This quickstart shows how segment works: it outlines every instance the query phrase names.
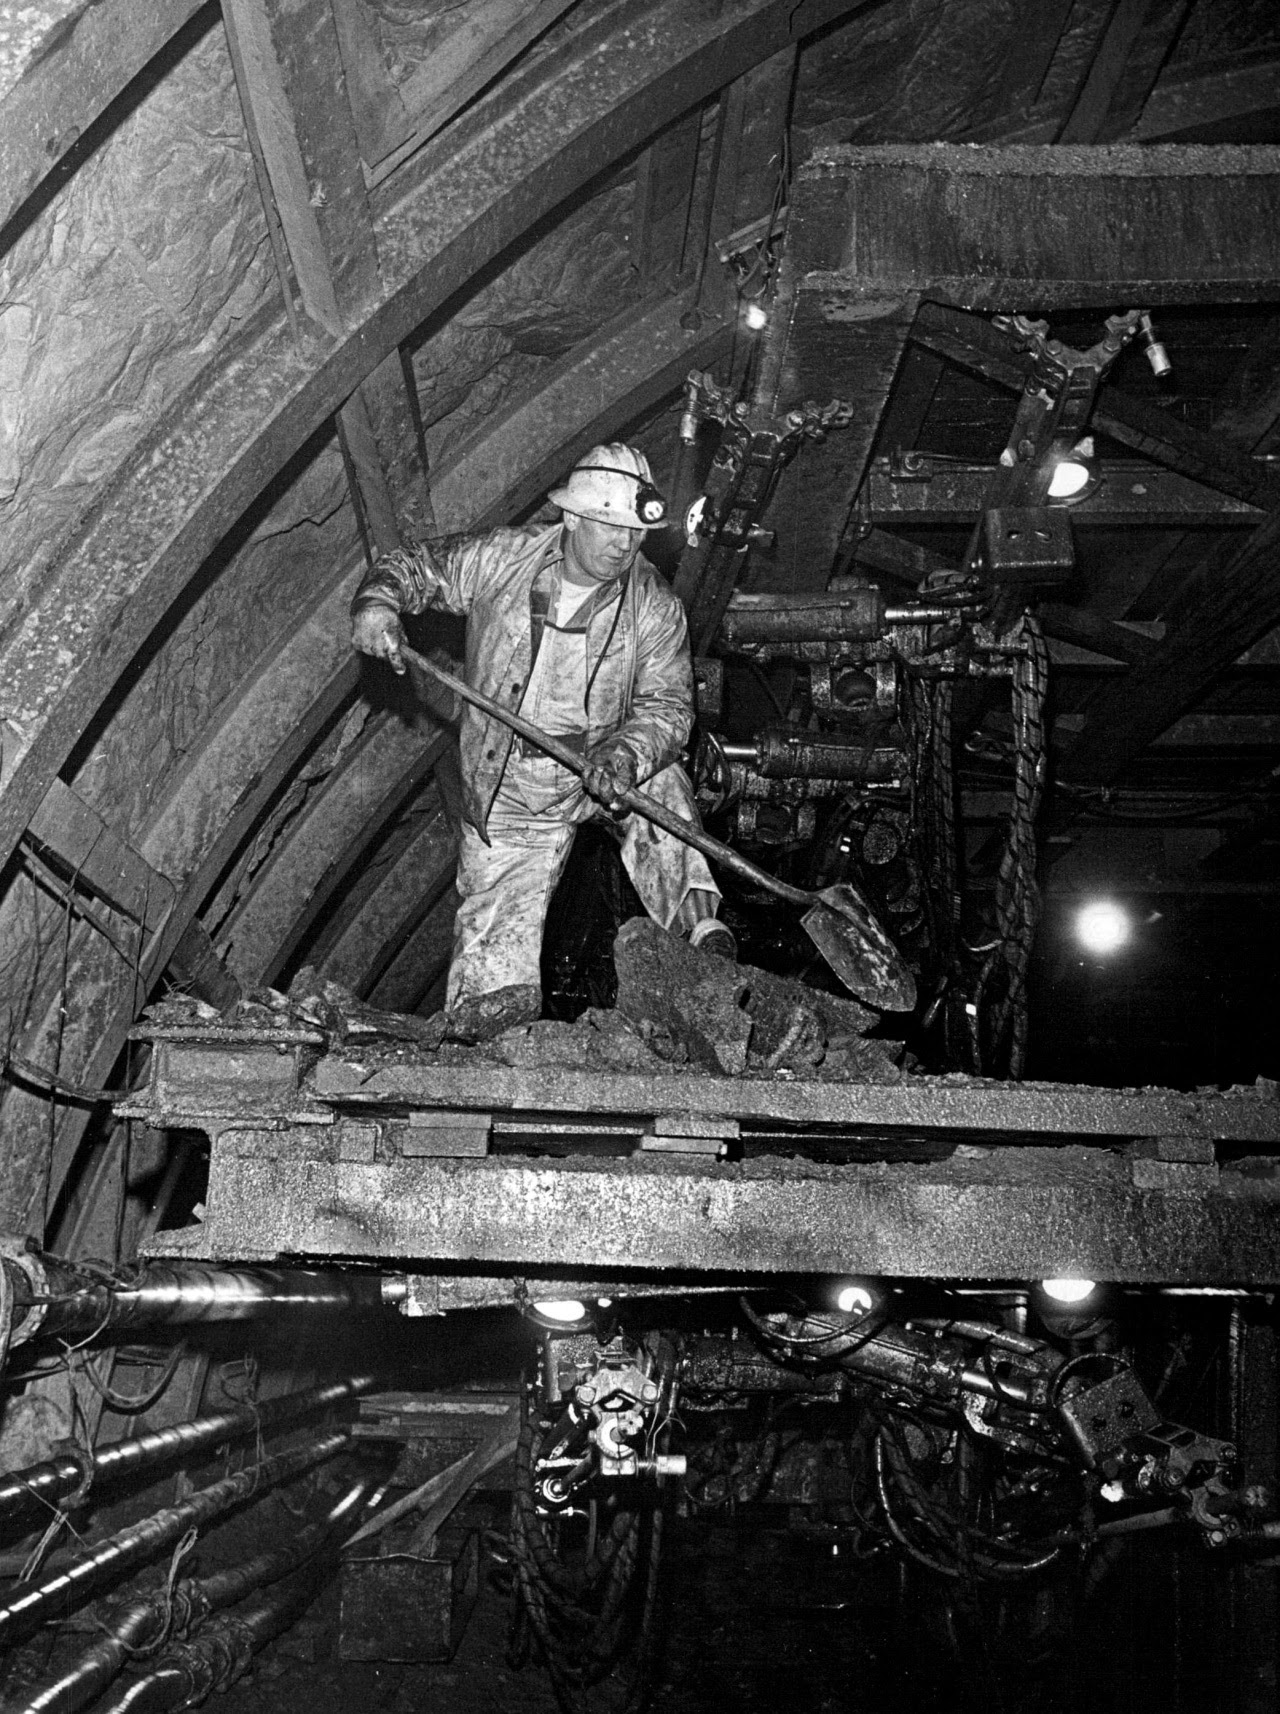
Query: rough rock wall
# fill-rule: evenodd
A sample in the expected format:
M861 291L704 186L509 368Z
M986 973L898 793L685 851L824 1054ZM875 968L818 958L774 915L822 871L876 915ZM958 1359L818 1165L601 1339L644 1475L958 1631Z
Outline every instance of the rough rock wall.
M7 569L0 587L0 628L11 622L51 559L60 536L94 498L95 486L229 337L276 290L263 217L223 32L219 23L169 73L30 225L0 265L0 554Z
M413 362L432 463L516 394L536 384L539 372L640 296L642 288L630 254L631 180L607 188L541 239L519 253L506 268L465 303L441 329L415 350Z
M207 564L184 614L172 616L171 634L130 680L71 778L76 790L102 812L125 837L137 840L165 774L198 746L225 696L236 696L242 680L266 652L278 647L340 566L351 561L358 539L337 444L330 436L309 458L233 552L229 544Z

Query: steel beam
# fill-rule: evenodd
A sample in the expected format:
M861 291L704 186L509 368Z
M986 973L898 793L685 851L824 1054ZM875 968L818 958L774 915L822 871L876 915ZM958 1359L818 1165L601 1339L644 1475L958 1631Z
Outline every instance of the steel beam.
M1274 1182L1226 1174L1213 1187L1147 1188L1134 1183L1128 1163L1104 1151L1002 1150L989 1157L907 1166L830 1166L774 1158L731 1165L692 1160L408 1160L363 1164L300 1156L280 1134L247 1132L222 1137L214 1153L206 1220L197 1231L159 1235L169 1253L254 1261L283 1254L450 1262L482 1270L560 1267L589 1274L614 1269L764 1274L855 1271L898 1277L1022 1280L1063 1275L1126 1282L1262 1285L1280 1282L1280 1195Z
M1025 146L981 148L932 144L870 148L831 146L820 150L798 171L792 215L804 210L803 283L825 321L856 326L870 305L920 292L975 309L1045 311L1059 306L1268 301L1280 296L1280 259L1272 237L1280 216L1280 149L1270 147L1118 146L1102 150Z
M377 839L411 793L423 782L451 740L425 720L410 723L394 716L374 717L360 740L339 758L323 784L289 824L243 898L219 930L219 942L227 948L227 960L247 985L270 981L346 889L349 874L368 845Z
M1098 488L1067 508L1073 525L1170 529L1253 528L1264 516L1258 508L1182 475L1134 460L1107 460L1101 468ZM867 476L868 517L876 525L971 525L984 507L984 496L993 475L993 467L931 459L928 454L908 453L906 459L877 460ZM1260 466L1259 475L1270 474L1266 466Z

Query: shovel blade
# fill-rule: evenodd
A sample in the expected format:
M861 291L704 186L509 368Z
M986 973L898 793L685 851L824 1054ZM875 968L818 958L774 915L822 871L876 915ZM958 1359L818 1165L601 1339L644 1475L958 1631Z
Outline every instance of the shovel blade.
M914 1008L917 999L914 977L891 940L855 889L843 884L823 889L802 919L802 925L835 974L855 996L882 1010L906 1012Z

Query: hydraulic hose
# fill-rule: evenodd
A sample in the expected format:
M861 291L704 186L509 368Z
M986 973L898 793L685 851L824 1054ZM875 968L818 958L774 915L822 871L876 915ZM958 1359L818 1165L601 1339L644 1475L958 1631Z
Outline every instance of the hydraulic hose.
M74 1714L104 1692L121 1669L141 1649L158 1647L168 1629L183 1633L198 1626L210 1613L247 1598L251 1593L290 1574L320 1550L336 1529L345 1536L355 1522L378 1478L371 1475L361 1478L323 1518L303 1528L284 1546L264 1551L229 1568L199 1580L182 1580L169 1595L164 1590L123 1604L101 1620L107 1634L67 1669L27 1693L28 1699L14 1714Z
M28 1633L51 1616L62 1617L82 1600L109 1574L118 1575L180 1539L190 1527L199 1526L259 1492L294 1477L347 1448L351 1437L345 1429L267 1458L200 1491L179 1504L164 1509L98 1544L71 1566L38 1582L16 1582L0 1606L0 1640L10 1640Z
M197 1263L149 1264L132 1281L97 1280L72 1264L40 1256L38 1275L17 1259L2 1259L13 1298L14 1341L19 1342L37 1333L82 1336L120 1328L211 1321L239 1321L285 1310L357 1312L381 1312L392 1299L381 1275L365 1272L254 1268L216 1268Z
M166 1463L251 1433L266 1432L368 1391L375 1384L372 1376L361 1376L264 1401L261 1405L243 1404L127 1440L118 1441L95 1450L90 1458L64 1455L0 1477L0 1527L25 1520L29 1512L39 1514L83 1486Z
M226 1690L247 1668L254 1653L293 1624L305 1612L334 1563L348 1529L341 1528L326 1547L300 1569L276 1583L270 1595L206 1624L195 1638L167 1651L150 1672L135 1682L104 1710L104 1714L160 1714L164 1710L197 1706L214 1690Z

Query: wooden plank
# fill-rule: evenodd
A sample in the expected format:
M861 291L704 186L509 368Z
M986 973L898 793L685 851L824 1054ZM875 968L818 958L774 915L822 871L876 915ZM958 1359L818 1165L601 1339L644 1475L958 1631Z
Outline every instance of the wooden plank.
M134 848L121 839L72 788L55 778L29 826L28 837L77 886L152 932L166 919L173 906L177 893L172 882L152 867Z
M1191 0L1148 0L1144 17L1093 141L1110 142L1124 137L1139 119L1182 29L1191 6Z
M223 11L239 93L247 124L252 126L260 145L306 315L334 338L342 338L346 330L336 295L333 276L283 78L273 45L268 17L256 0L224 0Z
M1048 637L1130 664L1145 662L1160 645L1157 641L1121 623L1082 609L1056 603L1046 603L1039 610L1044 630Z
M406 80L397 93L406 115L403 131L385 155L370 167L367 177L371 188L384 180L398 165L445 125L574 4L572 0L476 0L467 10L465 20L435 48L423 65Z
M1063 758L1061 774L1075 784L1108 784L1119 778L1132 761L1186 710L1197 703L1219 673L1280 622L1280 580L1274 571L1280 547L1280 514L1276 512L1262 525L1215 579L1202 578L1194 600L1187 601L1180 622L1146 658L1097 693L1085 709L1085 729Z
M1263 465L1221 437L1188 426L1157 405L1108 383L1102 384L1091 425L1113 439L1189 477L1268 511L1280 507L1280 481ZM1029 359L1015 351L1010 341L981 316L933 303L923 303L911 330L910 339L1013 392L1020 392L1030 368Z
M1103 134L1110 106L1120 87L1146 15L1148 0L1117 0L1100 38L1084 81L1061 128L1059 140L1063 144L1097 142Z
M1280 59L1274 58L1249 65L1194 68L1179 78L1161 78L1149 96L1144 109L1125 141L1148 143L1198 139L1220 135L1225 126L1257 128L1255 134L1260 141L1275 134L1275 121L1280 112Z
M363 161L368 168L376 164L403 135L410 119L392 79L366 0L331 0L349 101Z

